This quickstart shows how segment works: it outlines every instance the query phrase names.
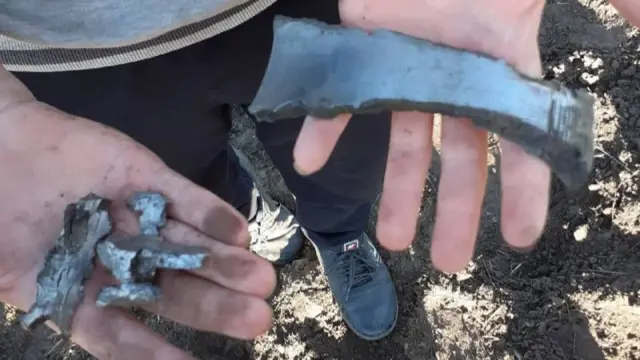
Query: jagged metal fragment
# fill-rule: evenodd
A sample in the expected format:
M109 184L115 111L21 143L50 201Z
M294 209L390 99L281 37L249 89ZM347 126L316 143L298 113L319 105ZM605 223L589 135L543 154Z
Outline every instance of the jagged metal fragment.
M150 283L129 283L116 286L102 288L97 297L97 301L96 302L99 307L114 306L125 307L132 307L139 306L155 302L159 300L161 295L159 289L154 285Z
M320 118L332 118L342 113L359 113L383 111L418 111L470 118L477 126L497 134L520 145L527 152L545 161L562 181L570 188L584 184L591 170L593 153L594 100L587 93L571 90L558 83L530 78L519 73L503 61L480 54L433 43L425 40L382 29L371 32L325 24L314 20L289 18L278 15L274 22L274 41L271 55L265 75L249 110L260 121L271 121L308 115Z
M127 202L130 209L139 213L141 234L133 236L109 236L98 244L96 249L99 260L122 285L103 288L98 295L97 306L118 306L127 307L151 303L157 301L161 295L160 290L154 285L157 269L194 270L202 267L210 253L207 248L177 244L166 240L159 233L159 228L166 225L166 200L161 194L153 192L135 193Z
M94 268L93 262L96 244L111 232L112 226L108 211L109 201L90 193L76 203L70 204L65 208L63 228L58 236L55 244L46 257L44 266L37 278L37 291L36 300L28 312L21 319L22 326L26 328L32 328L48 320L52 321L60 330L66 338L70 332L73 315L78 305L82 302L84 295L84 284L90 277Z
M190 270L201 268L210 253L207 248L173 243L153 235L140 235L131 237L110 236L99 244L97 248L98 257L101 262L112 274L115 278L124 283L143 282L151 281L157 269Z
M110 237L96 245L96 250L99 260L111 273L114 278L123 283L145 282L150 281L155 277L155 269L151 269L145 268L139 264L139 254L135 251L121 251L115 243L120 240L115 240ZM160 238L153 241L162 241Z
M130 209L140 214L139 221L142 234L151 235L159 235L159 228L166 226L166 211L167 201L160 193L148 191L150 192L139 192L130 197L128 204Z

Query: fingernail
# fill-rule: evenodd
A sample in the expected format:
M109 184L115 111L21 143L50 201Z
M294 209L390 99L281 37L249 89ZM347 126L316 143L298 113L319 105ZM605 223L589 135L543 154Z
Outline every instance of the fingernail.
M304 170L294 161L293 163L293 167L295 171L299 174L303 176L307 176L311 174L312 173Z
M536 244L532 244L534 245L522 246L513 246L512 244L511 248L513 251L522 254L526 254L531 252L536 248Z

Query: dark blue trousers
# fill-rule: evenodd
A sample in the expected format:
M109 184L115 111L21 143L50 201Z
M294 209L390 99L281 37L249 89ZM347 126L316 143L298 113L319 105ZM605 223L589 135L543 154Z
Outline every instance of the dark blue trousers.
M201 43L149 60L118 66L92 70L52 73L14 73L40 100L72 114L85 117L119 129L150 149L164 160L170 167L213 192L241 210L249 201L252 185L228 144L231 121L228 104L248 105L256 92L266 68L272 41L272 22L274 14L314 18L330 23L339 23L337 0L281 0L266 11L236 28ZM354 116L326 166L318 173L305 177L298 175L293 168L292 149L304 119L293 119L277 123L257 123L257 135L290 189L296 195L298 220L311 236L328 241L339 241L355 237L366 228L371 205L378 193L383 179L389 141L390 121L389 114Z

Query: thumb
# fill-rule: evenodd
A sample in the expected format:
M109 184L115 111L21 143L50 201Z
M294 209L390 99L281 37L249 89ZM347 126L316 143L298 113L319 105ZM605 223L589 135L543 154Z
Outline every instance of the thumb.
M153 191L158 191L166 197L168 202L167 215L172 218L182 222L217 240L235 246L248 247L250 238L247 222L243 215L229 204L211 192L197 185L169 168L164 167L160 176L156 176L151 182L150 186Z

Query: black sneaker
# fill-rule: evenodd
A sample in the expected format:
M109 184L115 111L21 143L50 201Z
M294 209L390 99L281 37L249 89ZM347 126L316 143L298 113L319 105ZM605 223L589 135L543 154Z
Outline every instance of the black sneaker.
M363 339L372 341L381 339L391 333L397 323L398 307L395 289L391 276L386 266L383 262L375 246L365 232L359 238L337 246L327 246L311 241L315 248L322 267L344 320L352 331Z
M256 210L255 215L249 221L249 230L251 237L250 247L251 251L277 265L282 265L293 261L299 253L304 244L304 237L301 231L300 226L295 217L287 208L276 202L267 195L259 192L255 187L252 193L252 199Z

